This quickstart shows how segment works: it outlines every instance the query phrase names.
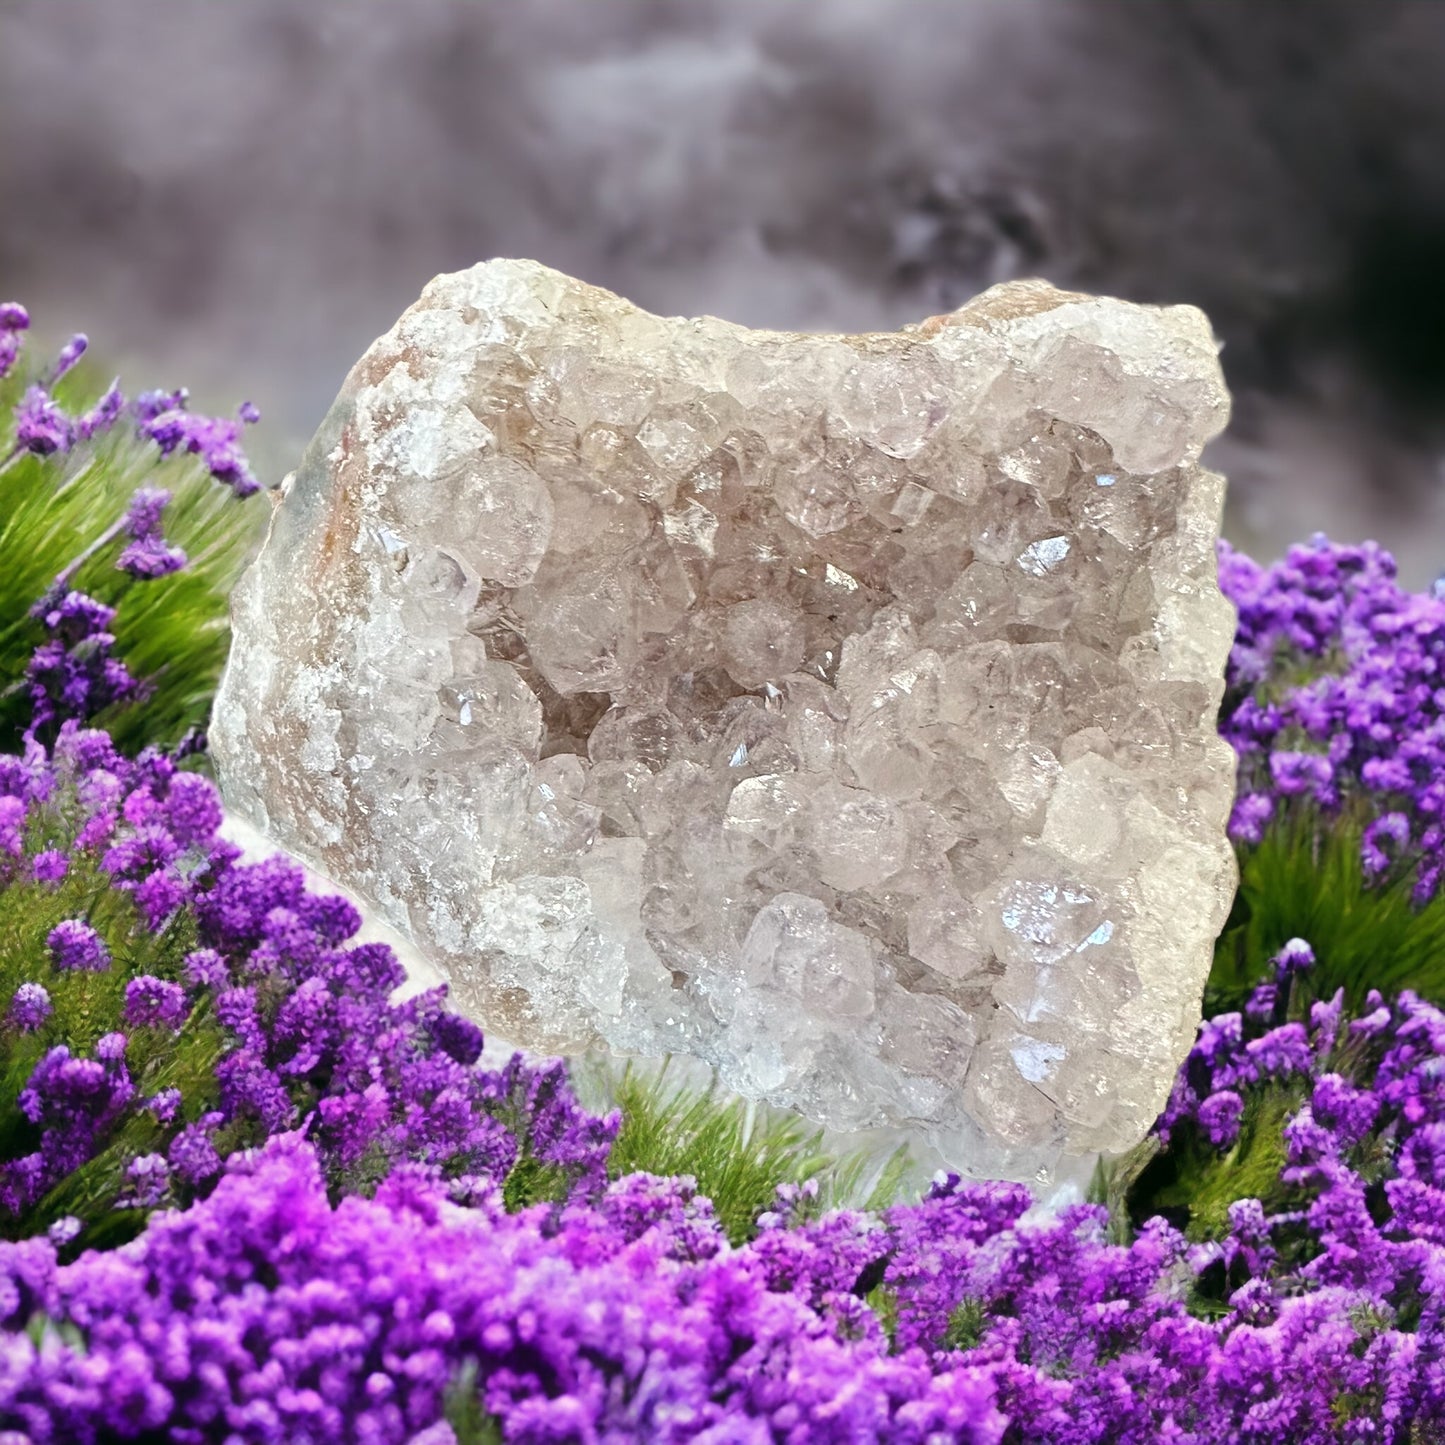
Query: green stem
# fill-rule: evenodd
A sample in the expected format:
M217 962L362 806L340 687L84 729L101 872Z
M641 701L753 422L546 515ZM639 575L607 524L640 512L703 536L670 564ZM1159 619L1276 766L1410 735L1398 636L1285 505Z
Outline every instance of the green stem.
M125 518L123 517L108 528L56 575L54 587L66 587L74 573L95 553L119 536L125 525Z

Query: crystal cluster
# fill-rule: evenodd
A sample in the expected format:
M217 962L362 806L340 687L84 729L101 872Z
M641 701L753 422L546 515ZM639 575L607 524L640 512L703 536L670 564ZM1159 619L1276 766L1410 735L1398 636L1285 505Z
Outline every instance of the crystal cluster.
M360 895L451 978L456 1001L501 1035L537 1049L691 1053L716 1065L727 1085L840 1128L913 1128L965 1171L1030 1177L1064 1155L1132 1145L1156 1117L1192 1039L1210 950L1232 895L1233 756L1214 728L1235 614L1218 590L1214 552L1223 481L1196 463L1228 412L1213 339L1202 314L1067 294L1035 281L996 287L957 312L890 335L810 336L750 331L713 318L662 318L532 262L495 261L437 280L356 366L275 511L265 548L234 596L234 644L210 736L227 803L275 841Z

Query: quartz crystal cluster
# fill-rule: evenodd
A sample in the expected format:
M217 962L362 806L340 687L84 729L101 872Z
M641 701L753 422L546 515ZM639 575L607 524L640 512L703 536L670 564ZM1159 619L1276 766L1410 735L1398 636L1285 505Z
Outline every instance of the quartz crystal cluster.
M530 261L495 261L437 280L359 362L276 507L265 547L234 596L234 644L210 736L227 803L270 838L364 898L452 980L455 1002L500 1035L539 1049L691 1054L714 1064L728 1086L840 1129L911 1128L966 1172L1035 1177L1062 1156L1132 1145L1157 1116L1193 1037L1208 956L1231 899L1233 755L1214 729L1235 615L1216 585L1215 544L1224 483L1197 459L1228 413L1214 341L1202 313L1065 294L1037 281L997 286L957 312L888 335L810 336L752 331L712 318L663 318Z

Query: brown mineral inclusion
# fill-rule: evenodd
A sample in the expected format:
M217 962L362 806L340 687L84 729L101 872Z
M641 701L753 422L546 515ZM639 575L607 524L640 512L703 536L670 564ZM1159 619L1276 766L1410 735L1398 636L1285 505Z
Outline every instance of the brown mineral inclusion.
M362 895L451 978L456 1004L505 1037L535 1049L697 1054L733 1088L842 1129L887 1125L916 1131L965 1172L1041 1178L1061 1156L1130 1146L1151 1124L1191 1040L1211 949L1235 886L1226 824L1234 764L1214 725L1234 616L1217 588L1214 551L1224 483L1197 459L1228 413L1214 342L1202 313L1065 294L1037 281L997 286L958 312L891 335L811 336L752 331L712 318L662 318L532 262L498 260L437 280L357 365L275 512L265 548L234 596L235 642L210 737L227 803L272 839Z

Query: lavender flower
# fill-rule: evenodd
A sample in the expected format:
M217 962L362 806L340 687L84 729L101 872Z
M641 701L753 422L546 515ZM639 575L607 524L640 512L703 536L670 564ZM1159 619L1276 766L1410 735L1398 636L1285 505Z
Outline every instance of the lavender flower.
M62 347L50 374L47 384L52 387L75 366L88 347L88 339L84 333L77 333Z
M180 1112L184 1099L180 1089L174 1085L161 1090L145 1102L144 1106L154 1117L157 1123L167 1126L174 1122Z
M1332 819L1354 800L1369 808L1360 857L1366 877L1381 878L1391 872L1388 842L1402 871L1413 874L1417 904L1433 898L1445 869L1445 724L1445 690L1438 682L1445 655L1445 596L1408 594L1397 587L1393 559L1378 546L1340 547L1318 536L1307 546L1292 547L1283 562L1266 570L1220 543L1220 586L1239 609L1239 629L1227 669L1227 691L1219 727L1239 757L1239 796L1228 827L1236 842L1258 844L1271 821L1308 802ZM1280 674L1296 679L1281 687Z
M115 611L84 594L72 591L46 598L33 610L52 635L52 640L37 648L27 669L35 730L53 726L66 718L86 718L106 706L138 696L142 689L121 661L110 656L115 639L108 629Z
M168 1153L168 1162L174 1178L189 1186L196 1187L207 1183L221 1172L222 1160L215 1144L214 1136L224 1121L224 1116L218 1111L212 1111L198 1121L183 1128L172 1141Z
M484 1042L482 1032L475 1024L459 1015L442 1012L430 1021L429 1030L437 1047L454 1061L465 1066L474 1065L481 1055Z
M97 1042L94 1059L74 1057L66 1045L55 1046L42 1056L16 1099L16 1106L38 1135L38 1145L31 1151L0 1164L0 1211L18 1216L40 1199L57 1180L89 1161L130 1106L136 1093L125 1064L125 1040L123 1035L107 1035Z
M168 1028L180 1028L190 1010L184 991L176 984L148 975L140 975L128 981L125 989L124 1020L128 1025Z
M127 1165L124 1173L125 1187L120 1203L124 1207L152 1208L161 1203L168 1195L170 1183L170 1171L166 1160L156 1153L138 1156Z
M116 567L138 578L155 578L182 569L187 563L186 554L181 549L168 546L161 531L161 514L173 497L166 489L141 488L133 496L123 522L124 531L132 539L117 559Z
M19 331L0 328L0 380L10 374L21 352L23 339Z
M15 431L15 450L41 456L67 451L73 442L73 423L46 389L34 384L26 392L14 415Z
M213 949L200 949L187 954L184 967L187 983L194 988L208 988L219 990L230 984L230 974L228 966L220 953Z
M183 387L170 392L155 390L145 392L136 398L132 405L132 410L138 424L144 426L165 413L185 410L189 403L189 391Z
M1213 1093L1201 1104L1197 1115L1199 1126L1211 1143L1221 1150L1230 1147L1237 1139L1244 1108L1243 1099L1236 1091L1226 1089Z
M13 994L8 1011L8 1023L24 1032L35 1032L51 1014L53 1010L49 994L42 984L31 982L20 984Z
M404 1443L439 1427L447 1391L470 1360L477 1396L507 1438L545 1440L897 1442L999 1445L1005 1427L988 1367L932 1366L919 1349L895 1355L861 1303L842 1296L820 1311L793 1293L770 1289L758 1262L722 1251L697 1260L671 1257L666 1233L679 1214L666 1209L641 1233L618 1232L607 1209L575 1206L551 1227L531 1214L508 1216L495 1205L456 1210L439 1181L415 1171L398 1175L369 1200L351 1197L332 1209L314 1154L296 1139L277 1139L251 1161L237 1161L205 1203L156 1219L130 1251L59 1266L47 1241L0 1247L5 1322L15 1329L37 1310L80 1331L82 1344L58 1329L39 1342L16 1329L0 1391L0 1419L74 1439L120 1429L195 1440L235 1437Z
M185 393L170 394L148 393L137 402L138 434L156 443L163 457L179 451L198 455L214 478L231 488L238 497L246 496L260 489L239 446L240 426L259 420L259 411L249 403L243 403L238 412L239 421L198 416L185 410Z
M57 849L46 849L37 853L32 860L32 875L38 883L50 885L63 881L69 870L69 859L65 853Z
M83 1230L83 1222L74 1216L64 1216L50 1225L45 1236L51 1244L58 1248L62 1248L78 1237Z
M52 965L60 972L77 971L105 972L111 966L110 954L104 941L90 925L78 918L62 922L51 931L47 939Z
M116 379L107 389L88 412L77 418L74 427L74 437L76 441L87 441L110 430L123 413L126 400Z
M22 857L24 849L24 830L27 817L27 809L24 799L9 796L0 799L0 851L14 858Z
M18 358L22 344L22 333L29 328L29 315L25 308L16 302L0 303L0 380L9 374Z
M133 539L139 540L153 536L161 531L161 519L165 508L172 499L172 493L168 489L142 487L133 494L123 523L126 534Z
M140 580L153 580L183 569L189 560L182 549L170 546L157 536L130 542L121 552L116 563L117 568Z

